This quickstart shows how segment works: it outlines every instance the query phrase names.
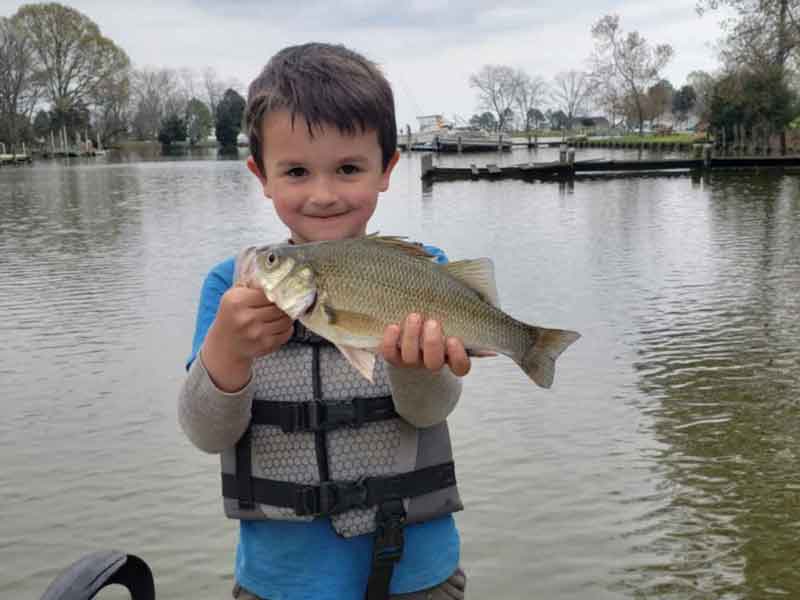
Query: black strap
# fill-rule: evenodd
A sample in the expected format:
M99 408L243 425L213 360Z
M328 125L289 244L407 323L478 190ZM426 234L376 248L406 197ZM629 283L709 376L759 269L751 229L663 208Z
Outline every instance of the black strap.
M234 497L238 498L238 505L241 510L251 510L255 508L253 495L251 455L251 431L249 426L236 445L236 472L235 479L237 491Z
M391 476L366 477L356 481L333 481L323 482L319 485L309 485L252 477L252 501L262 504L291 508L300 516L323 515L334 515L352 509L380 505L389 500L400 498L411 498L456 485L454 462L448 462L418 470ZM232 474L222 473L222 493L225 498L237 498L239 489L237 477Z
M395 564L399 561L402 556L404 545L404 537L403 528L406 522L406 513L401 499L393 499L385 502L379 506L376 517L376 527L372 558L372 563L366 593L366 600L385 600L389 598L389 588Z
M338 401L323 401L290 402L259 400L253 400L251 424L280 426L284 433L308 432L333 429L347 426L359 427L365 423L398 418L391 395L370 398L360 397Z
M319 477L320 482L326 482L330 480L329 461L328 456L326 431L323 429L318 429L314 431L315 445L315 453L317 461ZM314 402L321 402L322 398L321 376L320 365L320 346L315 344L312 348L312 390Z

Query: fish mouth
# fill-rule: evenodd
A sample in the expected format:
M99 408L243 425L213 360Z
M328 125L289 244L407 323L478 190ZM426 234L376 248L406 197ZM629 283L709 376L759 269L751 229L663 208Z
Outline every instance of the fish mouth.
M308 308L303 312L301 316L305 316L311 314L315 308L317 304L318 298L317 294L314 294L314 297Z

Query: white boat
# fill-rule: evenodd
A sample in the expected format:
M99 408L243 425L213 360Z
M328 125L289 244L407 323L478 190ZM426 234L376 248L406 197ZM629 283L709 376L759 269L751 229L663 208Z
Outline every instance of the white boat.
M491 134L482 129L468 126L457 126L452 123L446 122L442 115L429 115L417 117L420 127L419 131L412 134L407 131L405 136L401 136L400 144L413 150L442 151L491 151L499 149L510 150L511 146L510 140L502 140L495 134Z

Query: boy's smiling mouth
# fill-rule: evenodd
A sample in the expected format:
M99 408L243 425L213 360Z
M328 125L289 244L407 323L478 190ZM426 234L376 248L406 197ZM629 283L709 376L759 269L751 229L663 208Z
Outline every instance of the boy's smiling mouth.
M306 217L318 219L332 219L343 216L347 215L350 211L341 211L341 212L321 214L306 214Z

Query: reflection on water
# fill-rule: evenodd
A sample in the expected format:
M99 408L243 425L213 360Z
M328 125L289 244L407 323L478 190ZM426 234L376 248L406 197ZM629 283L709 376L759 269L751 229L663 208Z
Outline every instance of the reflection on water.
M627 572L629 583L655 596L683 598L688 596L760 598L783 594L792 597L800 594L800 488L798 459L800 366L798 314L800 310L800 204L797 179L762 176L720 178L712 183L707 212L693 225L705 234L685 236L690 255L682 257L670 251L657 259L666 268L660 289L644 301L635 318L642 332L636 364L646 396L659 401L645 410L654 418L653 433L664 446L656 460L665 479L661 492L667 504L646 525L660 530L653 544L659 551L659 560Z
M786 598L800 595L800 485L797 453L800 382L800 180L793 174L588 178L571 183L458 182L420 186L418 155L403 155L376 213L374 229L438 244L454 259L486 255L494 258L503 309L527 321L579 330L584 337L559 360L555 389L545 393L533 387L511 361L502 358L477 360L451 424L465 511L458 515L471 598ZM240 160L223 160L201 149L183 157L111 156L105 162L37 165L0 171L0 468L0 596L37 597L59 570L82 554L101 548L120 548L140 554L153 566L161 598L224 597L230 585L236 528L220 513L216 458L194 450L177 429L174 404L190 342L199 287L208 267L246 245L283 238L284 233ZM441 163L552 161L556 152L516 150L513 154L436 158ZM609 156L608 149L585 150L586 159Z

